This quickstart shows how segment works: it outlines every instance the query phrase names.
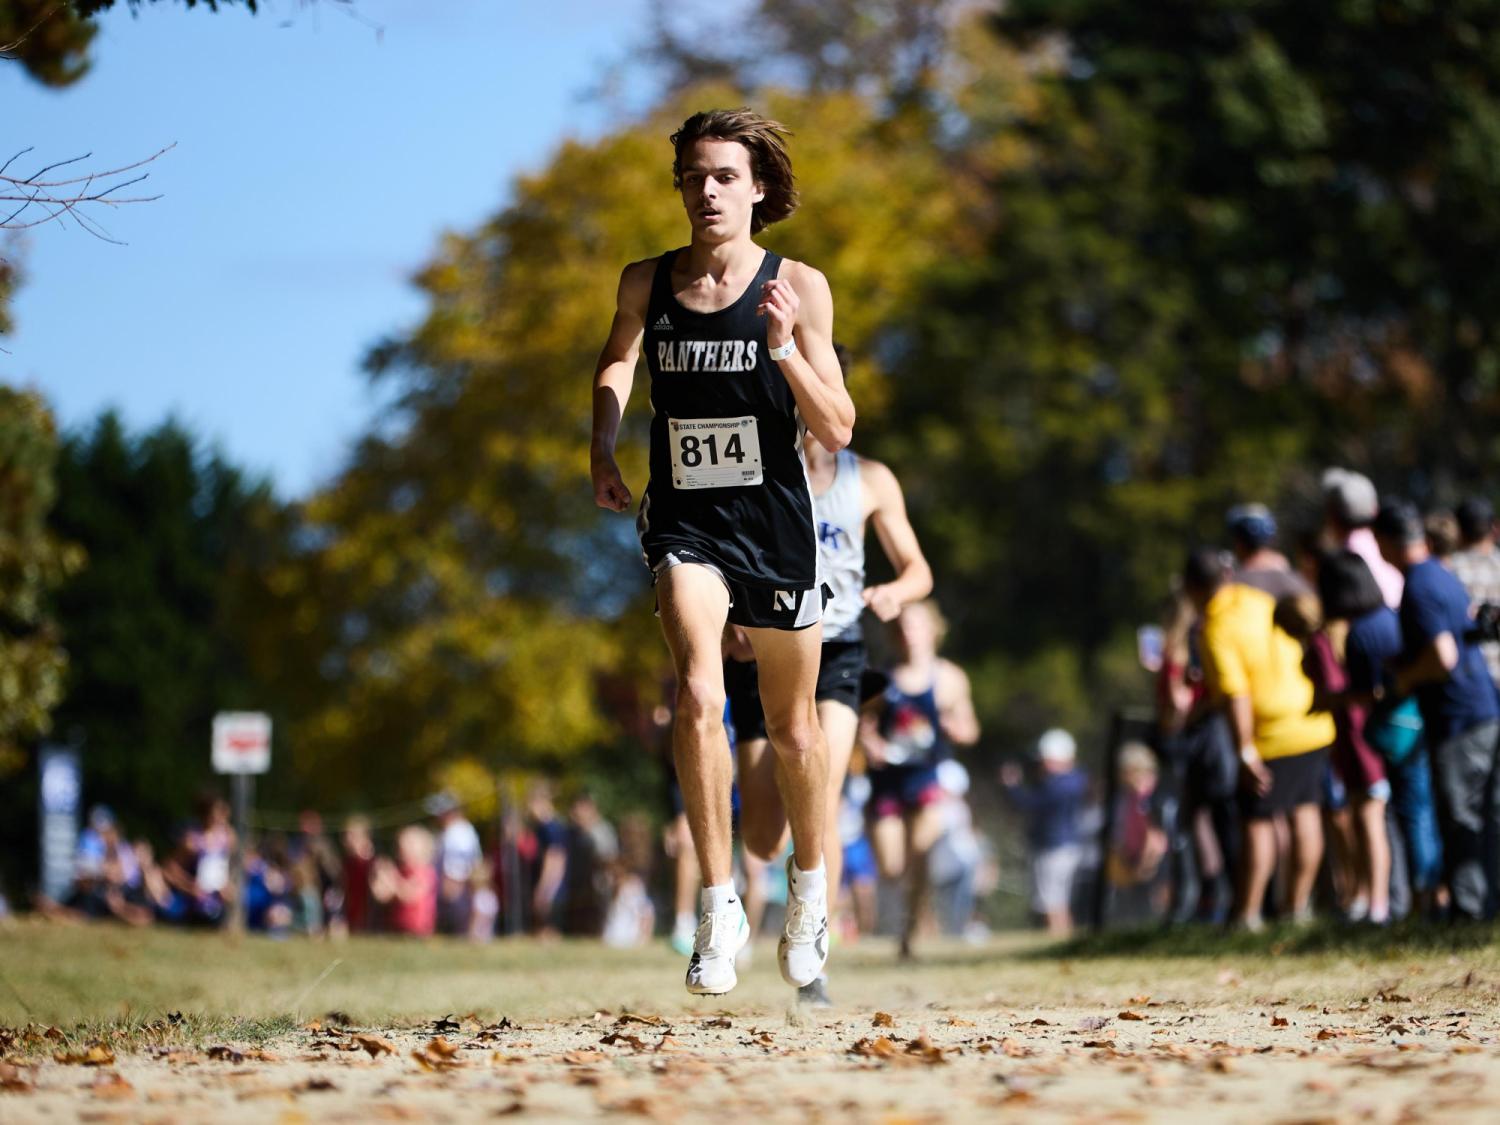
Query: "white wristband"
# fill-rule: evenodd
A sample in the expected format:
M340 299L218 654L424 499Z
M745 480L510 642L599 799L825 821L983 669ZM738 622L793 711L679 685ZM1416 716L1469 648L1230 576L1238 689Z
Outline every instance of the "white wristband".
M770 348L768 351L769 358L773 361L778 362L785 360L795 353L797 349L794 339L788 341L784 346Z

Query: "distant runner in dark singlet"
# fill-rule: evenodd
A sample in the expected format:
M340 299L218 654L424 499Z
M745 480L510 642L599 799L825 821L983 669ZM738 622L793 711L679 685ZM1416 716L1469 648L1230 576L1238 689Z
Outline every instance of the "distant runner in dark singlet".
M794 845L786 922L777 954L783 978L798 988L817 978L827 957L827 881L823 858L827 751L814 707L822 604L811 496L801 455L804 429L835 451L849 442L855 415L832 346L833 306L827 281L818 270L759 248L751 236L794 212L797 198L783 127L745 109L694 114L674 136L674 177L693 232L689 246L626 267L620 279L615 317L595 373L591 473L597 504L623 512L633 500L614 459L616 438L643 345L651 383L651 474L638 517L641 546L656 583L659 614L677 674L673 752L703 884L700 919L685 983L693 994L722 994L736 985L734 958L751 934L731 877L730 763L723 720L725 693L719 645L726 620L744 627L759 664L758 684L779 761Z
M979 728L972 704L969 680L960 667L937 655L947 625L931 600L907 606L896 622L896 637L902 654L879 705L866 710L861 722L860 739L869 760L871 836L881 874L889 879L908 875L906 914L900 944L901 958L909 958L927 888L927 858L942 832L937 767L954 746L972 745L978 739Z

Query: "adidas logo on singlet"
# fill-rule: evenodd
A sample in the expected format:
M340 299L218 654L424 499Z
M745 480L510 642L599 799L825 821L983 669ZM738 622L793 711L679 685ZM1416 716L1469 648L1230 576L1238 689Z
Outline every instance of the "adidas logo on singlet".
M655 330L661 331L672 330L672 325L667 315L663 314L654 325Z

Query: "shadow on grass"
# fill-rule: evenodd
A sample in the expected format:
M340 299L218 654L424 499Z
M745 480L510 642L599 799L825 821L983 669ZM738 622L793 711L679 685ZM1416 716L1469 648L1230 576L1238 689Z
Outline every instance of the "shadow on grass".
M1134 957L1187 958L1217 958L1227 956L1265 956L1338 955L1388 957L1477 950L1495 945L1496 927L1488 923L1437 924L1416 920L1408 920L1385 927L1351 925L1329 921L1298 925L1290 923L1273 925L1257 934L1197 924L1112 931L1090 934L1018 954L1021 958L1045 960Z

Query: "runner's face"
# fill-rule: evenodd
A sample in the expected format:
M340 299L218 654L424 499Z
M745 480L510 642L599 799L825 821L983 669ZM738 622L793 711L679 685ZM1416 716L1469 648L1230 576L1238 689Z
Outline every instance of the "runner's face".
M748 233L754 204L765 197L752 178L749 152L742 144L733 141L701 140L694 143L683 158L681 196L696 239L721 243Z
M919 603L906 606L898 619L898 626L900 638L908 658L928 655L935 651L937 638L935 624L926 606Z

